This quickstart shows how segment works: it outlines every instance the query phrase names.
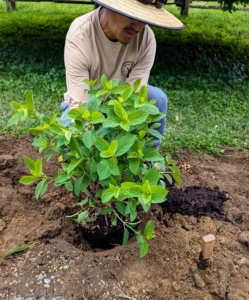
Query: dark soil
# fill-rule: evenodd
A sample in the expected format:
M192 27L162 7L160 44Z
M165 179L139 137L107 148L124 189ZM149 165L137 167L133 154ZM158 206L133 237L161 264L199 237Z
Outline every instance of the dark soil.
M223 207L223 202L228 200L228 193L222 191L221 192L217 186L213 189L209 188L205 188L201 186L190 186L184 189L186 190L171 188L167 197L167 201L161 205L164 213L168 213L172 216L176 213L181 213L179 214L193 216L197 218L204 216L208 216L211 218L221 219L221 215L225 214Z
M123 224L118 219L117 226L111 226L112 220L107 217L100 215L95 220L84 225L80 225L81 231L82 229L83 238L88 241L91 246L91 247L95 247L105 249L110 249L117 245L121 245L122 243L123 238L124 230Z
M10 248L26 243L32 246L26 250L0 260L0 300L32 300L36 299L55 300L96 300L109 299L158 300L195 299L208 300L217 299L236 300L249 299L249 248L249 151L241 149L224 148L224 155L220 157L200 157L196 154L182 150L180 154L181 159L178 163L183 181L182 186L171 186L167 202L161 205L153 205L148 214L140 213L142 221L138 229L142 229L150 218L155 225L156 238L149 242L149 253L141 260L135 237L130 238L127 247L117 246L108 250L92 247L83 237L80 227L65 216L75 213L75 200L68 191L61 187L50 187L49 191L38 201L35 200L34 193L35 185L25 186L19 184L19 179L28 172L23 162L23 154L35 159L41 155L31 145L31 139L27 137L14 138L10 136L1 136L0 141L0 255L4 255ZM208 234L215 235L215 246L211 265L206 268L200 268L201 239ZM59 168L55 159L45 164L45 172L51 174Z

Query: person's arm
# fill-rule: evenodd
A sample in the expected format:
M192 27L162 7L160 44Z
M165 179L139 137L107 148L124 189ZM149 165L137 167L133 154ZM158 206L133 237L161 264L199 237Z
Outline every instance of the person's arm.
M84 105L88 101L89 97L88 93L84 93L85 89L89 89L89 86L82 81L85 79L89 79L89 68L88 61L86 57L86 49L82 49L74 43L70 41L66 40L65 46L64 57L66 72L66 76L67 92L65 95L65 100L69 102L70 109L78 107L81 101Z

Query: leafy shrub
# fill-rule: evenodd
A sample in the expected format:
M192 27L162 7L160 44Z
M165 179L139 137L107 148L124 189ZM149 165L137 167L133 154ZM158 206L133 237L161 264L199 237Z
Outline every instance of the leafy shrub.
M24 160L31 174L20 179L21 184L29 185L39 180L35 192L37 199L47 191L49 183L53 182L55 186L64 186L74 194L77 198L87 190L87 197L77 204L79 211L71 217L74 221L84 224L91 221L90 210L96 207L96 214L109 215L112 220L112 225L116 225L118 220L122 222L124 227L123 246L127 243L129 236L129 230L133 231L136 235L141 257L147 253L148 249L147 240L154 238L154 224L150 221L146 224L144 232L135 230L138 223L137 218L137 209L140 205L144 212L148 212L151 204L164 202L168 193L163 179L167 179L171 183L173 178L177 183L181 183L180 173L174 161L168 156L164 157L153 148L155 144L154 137L163 138L156 129L159 125L158 121L164 116L155 105L156 100L148 101L147 94L149 90L144 86L138 91L141 80L137 80L132 87L127 83L120 83L115 78L109 82L104 74L101 78L101 84L96 85L96 81L84 80L92 88L88 91L90 98L86 105L69 110L68 117L74 121L67 127L59 124L55 114L50 117L45 116L35 111L31 92L26 96L26 105L15 102L11 104L15 112L8 124L13 125L20 120L29 119L39 123L36 127L30 129L30 133L35 136L33 145L39 148L40 153L46 149L44 156L47 160L56 155L60 155L61 169L51 178L42 172L42 157L35 161L25 156Z

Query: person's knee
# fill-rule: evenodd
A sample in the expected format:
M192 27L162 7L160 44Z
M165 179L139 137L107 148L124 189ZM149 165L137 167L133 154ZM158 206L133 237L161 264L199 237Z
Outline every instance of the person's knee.
M156 103L155 105L160 111L161 112L165 114L167 113L168 101L168 99L166 95L160 88L156 87L155 87L148 85L148 100L156 99Z

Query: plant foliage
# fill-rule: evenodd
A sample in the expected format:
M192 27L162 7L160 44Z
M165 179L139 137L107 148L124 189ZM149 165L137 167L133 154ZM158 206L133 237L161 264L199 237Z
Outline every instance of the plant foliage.
M121 83L116 79L108 81L104 74L100 79L101 83L96 85L96 81L84 80L90 87L89 93L90 99L85 105L69 110L68 117L73 121L67 128L56 118L56 114L49 117L36 112L31 91L26 95L26 104L11 102L12 108L15 112L8 122L9 127L28 118L39 124L30 129L30 134L35 136L33 145L39 148L39 152L45 151L44 156L48 161L53 155L60 155L61 169L51 177L44 174L42 164L44 159L33 160L25 156L23 160L30 171L30 175L23 176L19 181L23 184L27 185L37 182L35 193L37 199L46 192L49 184L53 182L55 186L64 186L78 198L87 189L87 197L77 204L79 211L70 217L75 221L84 224L91 221L90 211L94 206L97 210L97 214L108 215L112 220L112 224L116 225L118 220L124 224L124 233L123 246L127 243L130 231L133 231L136 235L141 257L148 253L148 240L155 237L153 224L150 220L145 227L144 232L136 230L138 213L136 207L141 206L144 212L148 212L152 204L165 202L168 192L162 179L166 178L170 182L174 180L181 185L180 173L175 163L169 156L164 157L153 148L155 144L155 138L163 138L156 129L160 124L156 123L164 116L155 105L155 100L148 101L148 91L145 86L139 87L141 80L137 80L132 87L127 83Z

